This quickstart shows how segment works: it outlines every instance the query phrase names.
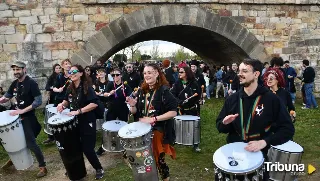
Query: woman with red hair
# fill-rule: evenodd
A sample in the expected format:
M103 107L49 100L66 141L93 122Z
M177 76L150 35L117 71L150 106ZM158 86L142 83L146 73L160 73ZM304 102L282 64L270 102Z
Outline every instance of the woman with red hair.
M269 87L272 92L279 96L282 101L287 108L290 113L291 117L294 123L296 114L295 112L295 108L291 100L291 97L289 92L284 89L285 85L285 81L283 73L280 69L276 68L269 68L265 73L263 76L264 84L268 87Z
M168 181L169 179L169 168L165 161L165 154L170 155L174 160L176 156L175 150L172 145L174 144L174 136L173 119L177 114L177 102L175 98L169 90L169 85L163 73L160 69L156 64L149 64L145 66L143 74L144 74L144 80L141 87L141 90L138 91L137 98L134 99L130 97L127 97L127 101L131 106L130 110L132 114L142 122L151 124L153 132L152 146L153 150L153 154L155 158L157 166L163 180Z

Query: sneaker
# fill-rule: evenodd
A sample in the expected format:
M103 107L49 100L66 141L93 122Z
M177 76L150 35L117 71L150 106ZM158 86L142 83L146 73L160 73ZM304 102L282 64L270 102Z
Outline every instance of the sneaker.
M7 169L11 167L12 165L13 167L13 162L10 160L9 160L0 168L3 169Z
M96 170L95 180L96 180L100 179L104 177L104 170L103 169L100 169Z
M306 104L304 103L301 104L304 106L306 106Z
M47 175L47 171L46 167L40 167L40 171L38 172L37 177L39 178L43 177Z
M202 150L198 147L200 146L196 146L195 148L194 146L194 151L196 152L200 152Z
M311 109L305 106L300 108L303 109Z
M98 157L99 156L100 156L105 152L101 146L97 151L96 153Z
M41 143L46 144L50 144L54 143L54 140L53 139L49 139L49 138Z

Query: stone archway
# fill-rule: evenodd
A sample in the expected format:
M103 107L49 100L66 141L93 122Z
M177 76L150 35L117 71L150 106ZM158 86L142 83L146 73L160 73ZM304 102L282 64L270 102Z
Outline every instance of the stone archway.
M89 38L85 44L83 49L73 55L71 59L73 63L77 63L83 65L90 65L92 56L92 63L99 59L107 59L115 53L124 48L139 42L151 40L159 40L170 41L186 47L208 60L213 60L222 63L240 62L242 59L247 57L256 58L262 61L266 61L268 57L258 39L243 26L230 17L219 16L201 8L197 7L195 8L182 5L165 5L161 6L154 6L145 8L123 16L112 22L107 26L102 28L98 33Z

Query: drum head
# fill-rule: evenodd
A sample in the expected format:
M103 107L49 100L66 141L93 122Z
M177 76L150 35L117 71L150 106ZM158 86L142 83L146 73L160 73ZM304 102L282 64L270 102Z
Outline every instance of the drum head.
M18 120L19 115L14 116L10 116L9 113L15 110L5 110L7 111L0 112L0 126L5 126L10 124L16 120L17 118Z
M118 135L122 138L133 138L140 137L147 134L151 129L151 125L147 123L138 122L135 122L128 124L119 129Z
M220 169L226 172L231 173L246 173L254 170L258 168L263 164L264 160L263 156L261 151L257 152L249 152L244 149L244 148L247 144L248 143L239 142L235 142L237 143L232 143L225 145L221 147L214 153L213 158L214 164Z
M74 118L74 116L69 116L64 113L60 114L58 114L53 116L49 118L48 123L48 124L53 125L60 125L65 123L68 122Z
M52 108L48 108L48 112L55 114L58 114L57 109L57 107L50 107ZM70 112L70 109L66 109L62 111L62 113L66 113Z
M299 153L303 152L303 148L298 144L292 141L289 141L281 145L274 146L270 145L274 148L282 151L293 153Z
M120 129L122 127L126 125L127 125L127 123L123 121L117 120L111 120L113 121L108 121L104 123L103 124L102 126L103 130L108 131L114 132L118 132Z
M48 109L55 106L53 105L55 104L49 104L44 107L47 109Z
M176 116L175 119L184 120L189 120L187 121L194 120L198 120L201 118L197 116L187 115L179 115L181 116Z

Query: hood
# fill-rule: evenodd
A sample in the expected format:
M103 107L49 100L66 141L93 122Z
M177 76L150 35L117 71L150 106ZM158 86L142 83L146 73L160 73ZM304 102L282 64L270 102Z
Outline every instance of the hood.
M243 98L255 98L260 95L262 95L270 91L269 89L264 86L258 85L257 89L255 90L253 94L249 96L244 92L244 90L243 86L239 92L240 96Z

